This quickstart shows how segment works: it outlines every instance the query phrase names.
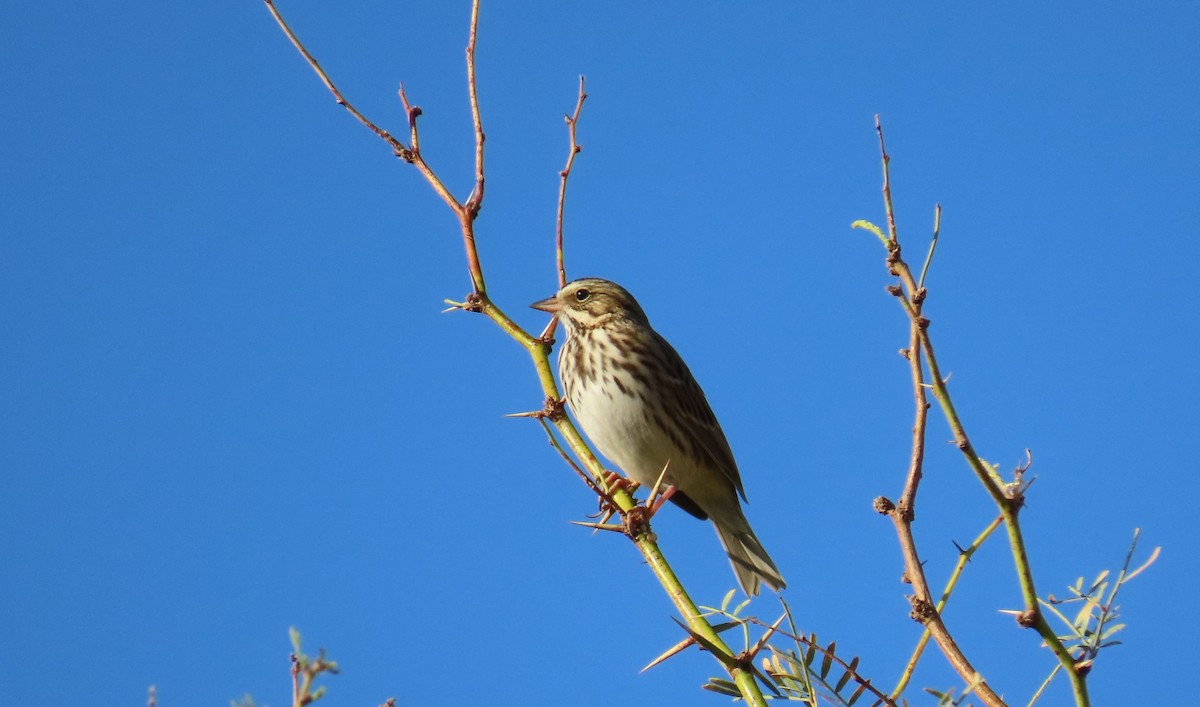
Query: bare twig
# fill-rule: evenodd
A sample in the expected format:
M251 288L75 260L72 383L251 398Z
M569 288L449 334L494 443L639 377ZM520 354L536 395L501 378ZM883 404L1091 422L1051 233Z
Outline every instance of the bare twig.
M483 130L477 93L476 68L476 47L480 0L473 0L471 14L469 38L466 54L469 98L475 137L475 186L471 195L465 204L472 220L477 214L483 203L485 179L484 172L484 151L485 135Z
M926 277L936 249L940 232L941 215L942 211L940 204L935 204L934 224L932 236L927 256L922 268L920 276L918 280L918 291L923 290Z
M291 663L291 667L290 671L292 682L292 707L302 707L300 682L299 678L300 672L300 668L298 656L293 652L290 657Z
M563 116L567 126L569 142L569 152L564 168L559 172L560 182L556 213L556 228L555 251L557 276L560 290L567 282L564 252L564 212L568 181L576 156L583 149L576 141L576 130L584 102L588 95L584 92L585 78L580 75L577 101L573 114ZM553 337L558 322L557 318L552 318L542 333L541 338L548 341Z
M890 180L890 157L886 150L883 130L879 116L875 115L875 122L882 159L883 179L882 192L885 203L888 229L888 239L893 247L899 248L894 213L892 209L892 198Z
M926 386L924 381L920 340L920 329L915 322L910 325L910 339L908 348L901 352L909 362L915 403L915 416L912 435L912 448L908 473L897 507L896 512L904 522L909 523L915 519L915 506L916 496L923 473L923 466L926 432L929 404L926 395Z
M422 110L417 106L411 105L402 83L397 93L404 109L410 132L411 148L401 157L416 167L435 191L452 210L458 213L463 212L463 207L444 184L425 160L419 146L418 118L422 115Z
M368 119L343 97L338 89L317 61L307 50L290 28L278 11L274 4L273 0L264 0L272 16L293 45L305 59L334 97L337 103L345 108L361 123L390 145L397 156L407 159L408 148L384 130Z
M556 228L556 259L559 287L564 287L567 282L564 261L563 234L564 208L567 190L567 184L576 156L583 148L577 143L576 130L582 108L587 96L585 92L585 78L580 75L577 101L573 114L563 116L568 129L569 145L569 152L564 169L560 173L560 184L557 205Z

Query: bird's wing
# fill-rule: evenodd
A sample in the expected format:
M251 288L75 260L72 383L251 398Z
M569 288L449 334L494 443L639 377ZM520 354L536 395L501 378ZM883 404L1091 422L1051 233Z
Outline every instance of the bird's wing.
M739 472L730 446L702 390L682 358L668 342L655 332L661 344L662 359L658 362L662 365L661 376L664 388L662 392L669 409L678 411L677 428L689 448L695 452L697 457L721 472L741 497L746 498Z

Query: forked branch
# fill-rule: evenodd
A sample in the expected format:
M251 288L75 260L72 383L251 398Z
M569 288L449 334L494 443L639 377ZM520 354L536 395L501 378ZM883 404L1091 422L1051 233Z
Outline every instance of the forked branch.
M341 105L362 124L388 143L394 154L415 166L459 221L473 291L461 302L450 302L451 308L483 313L529 352L538 376L544 400L561 400L549 361L550 340L541 336L534 336L521 327L490 299L476 245L474 225L483 202L485 185L484 162L484 133L477 91L476 54L480 0L473 0L466 57L468 90L475 142L474 186L470 195L461 201L454 197L427 161L420 148L418 125L422 110L411 103L402 85L400 95L408 123L410 144L406 145L368 119L344 98L333 82L283 19L272 0L263 0L285 34ZM639 532L631 534L635 544L656 575L686 623L688 631L699 637L728 671L742 697L751 705L765 705L765 699L755 679L753 667L739 661L690 598L664 557L647 525ZM543 423L548 419L591 477L591 483L624 517L639 505L623 488L609 489L604 481L605 471L567 416L559 414L540 418ZM575 139L575 129L585 97L582 78L574 114L567 119L572 150L561 176L556 251L560 283L565 284L565 269L562 256L562 212L566 184L578 146Z
M941 620L939 606L934 606L912 533L911 523L915 515L915 500L922 473L928 402L925 391L930 388L952 430L956 444L970 467L998 508L1007 532L1025 608L1018 618L1021 626L1035 628L1070 676L1077 705L1089 705L1083 670L1076 670L1076 662L1047 622L1040 609L1018 516L1023 505L1025 484L1006 484L977 454L953 405L936 357L923 307L927 294L924 284L940 227L940 205L935 212L935 236L918 281L902 257L892 202L890 164L881 123L875 116L883 173L882 189L888 228L886 236L872 225L860 221L854 225L872 230L886 247L888 271L902 282L887 289L901 305L910 322L909 348L903 352L910 362L916 409L910 467L899 505L894 505L884 499L876 499L877 508L893 517L905 563L905 576L914 586L914 617L921 621L964 681L989 705L1005 704L971 665ZM899 694L907 680L907 672L893 696Z

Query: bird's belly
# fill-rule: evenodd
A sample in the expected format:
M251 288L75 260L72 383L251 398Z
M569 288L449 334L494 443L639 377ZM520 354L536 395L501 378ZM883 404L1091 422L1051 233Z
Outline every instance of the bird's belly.
M637 398L617 394L598 405L585 403L597 401L584 401L573 410L583 430L603 455L616 464L628 477L643 485L653 485L667 466L666 483L672 483L671 460L683 461L682 456L667 437L649 420L644 403Z

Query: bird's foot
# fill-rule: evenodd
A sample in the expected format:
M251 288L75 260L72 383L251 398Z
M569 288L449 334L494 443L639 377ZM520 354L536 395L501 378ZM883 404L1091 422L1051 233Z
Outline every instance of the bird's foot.
M625 490L631 495L640 487L639 483L628 478L621 476L618 472L612 471L606 471L602 478L606 489L610 494L620 490Z
M648 516L647 519L652 518L659 510L677 491L677 487L673 485L668 485L659 493L656 491L647 499L646 504Z

